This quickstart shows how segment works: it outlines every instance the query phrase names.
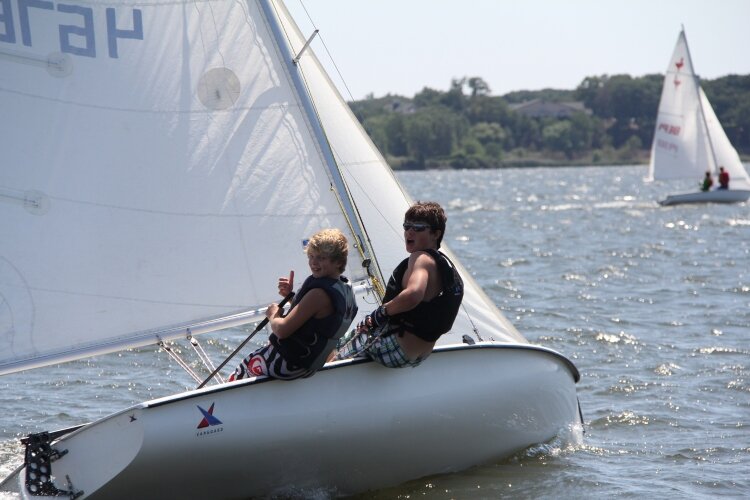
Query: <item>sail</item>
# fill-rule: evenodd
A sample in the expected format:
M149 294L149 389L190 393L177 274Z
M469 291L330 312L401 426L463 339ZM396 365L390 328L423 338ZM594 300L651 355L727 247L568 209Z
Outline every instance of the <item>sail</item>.
M342 183L347 184L382 269L387 273L405 256L400 221L410 200L334 88L311 50L300 61L319 120L310 116L307 95L301 95L265 14L275 12L296 51L303 45L303 38L281 2L167 1L140 4L127 1L79 6L5 1L0 30L0 107L2 114L0 195L0 373L151 343L174 336L218 329L226 320L277 300L275 280L293 268L302 277L308 268L303 251L305 239L323 227L341 227L352 242L347 275L361 285L367 277L356 242L359 229ZM486 339L523 340L465 271L467 304L453 331L469 334L475 327ZM329 160L332 151L340 166L342 178ZM331 148L320 140L319 125L324 129ZM376 303L372 293L364 299Z
M696 182L702 179L706 170L713 170L713 161L710 156L707 132L701 116L698 90L700 85L694 72L685 34L681 32L666 71L658 112L652 149L648 176L649 180L659 180L689 178L695 178Z
M700 85L698 77L695 73L684 31L681 31L667 69L661 95L651 152L648 180L691 179L701 181L708 170L715 176L722 165L728 170L732 179L730 187L745 188L750 181L736 151L732 146L716 116Z
M701 87L700 96L707 127L711 140L716 160L717 167L723 167L730 174L730 189L750 189L750 177L747 172L742 163L738 153L731 143L727 136L705 94Z
M2 110L0 199L0 373L155 342L174 329L192 326L278 301L276 280L293 268L302 278L308 270L302 243L319 228L339 227L354 241L324 159L257 1L169 1L138 3L128 1L52 7L53 2L4 2L0 26L0 106ZM352 258L346 274L356 281L366 278L357 258Z
M396 179L388 165L339 93L313 52L308 50L299 58L299 64L336 161L343 174L349 192L355 203L368 235L379 265L386 279L399 262L407 256L404 248L403 215L413 201ZM526 341L515 328L497 309L469 273L443 243L441 247L458 266L466 287L463 305L454 325L452 332L441 337L439 344L461 342L462 334L472 334L475 329L482 338L503 341ZM306 37L301 33L282 3L277 2L277 13L295 54L305 45ZM374 306L374 298L370 305L360 303L360 307L369 310ZM449 220L446 241L450 240L451 228Z

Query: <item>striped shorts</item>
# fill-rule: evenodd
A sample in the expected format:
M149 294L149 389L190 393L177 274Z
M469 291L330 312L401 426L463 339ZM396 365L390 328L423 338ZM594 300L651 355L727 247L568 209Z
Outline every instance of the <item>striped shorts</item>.
M280 353L277 347L269 343L269 344L253 352L243 360L230 377L229 381L237 380L253 376L265 375L274 378L286 380L291 380L312 375L315 371L293 365L289 365Z
M387 322L385 325L365 333L357 333L355 328L339 340L334 360L341 360L356 357L367 357L384 366L392 368L417 367L427 356L412 360L407 357L397 339L397 331L400 327L391 327Z

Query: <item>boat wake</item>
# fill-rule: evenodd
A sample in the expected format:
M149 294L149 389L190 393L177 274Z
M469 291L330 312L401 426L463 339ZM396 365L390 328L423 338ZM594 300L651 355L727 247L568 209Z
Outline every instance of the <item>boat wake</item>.
M531 459L537 459L551 457L557 457L574 452L581 448L584 444L583 436L584 434L584 429L581 423L571 423L560 431L553 439L547 442L531 446L511 457L510 461L521 461Z

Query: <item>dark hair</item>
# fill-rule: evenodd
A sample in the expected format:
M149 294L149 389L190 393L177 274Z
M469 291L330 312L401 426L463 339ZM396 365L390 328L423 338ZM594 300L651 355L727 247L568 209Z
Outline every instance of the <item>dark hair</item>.
M424 202L418 201L408 209L404 215L405 220L425 222L430 225L432 230L440 230L441 233L437 240L437 247L439 248L445 232L447 217L443 209L438 203L430 201Z

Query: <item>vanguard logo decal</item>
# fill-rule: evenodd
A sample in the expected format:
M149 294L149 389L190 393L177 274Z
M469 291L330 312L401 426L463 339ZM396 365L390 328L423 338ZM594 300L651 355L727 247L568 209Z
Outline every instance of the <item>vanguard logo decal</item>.
M207 429L200 432L196 433L197 436L205 435L223 431L223 427L213 428L215 429L210 429L211 427L218 426L222 425L222 423L218 418L213 415L214 409L214 404L213 402L207 411L200 406L197 407L203 415L203 418L198 425L196 429Z

